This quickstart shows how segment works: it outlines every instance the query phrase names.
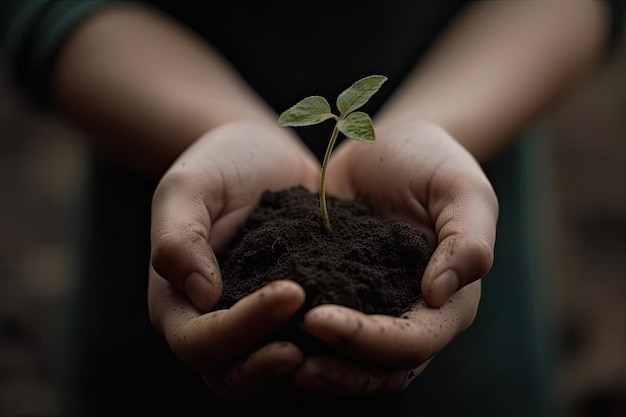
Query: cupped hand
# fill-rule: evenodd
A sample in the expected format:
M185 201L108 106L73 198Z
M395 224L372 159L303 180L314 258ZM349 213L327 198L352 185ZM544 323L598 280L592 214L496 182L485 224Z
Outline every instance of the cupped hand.
M293 282L277 281L247 296L229 309L213 311L221 295L222 282L215 252L227 244L257 204L264 190L276 191L294 186L302 186L315 191L320 170L314 158L284 129L267 125L248 123L233 123L210 131L191 145L173 164L157 186L153 199L151 229L151 256L148 297L150 317L154 326L166 339L174 353L182 362L202 375L210 390L220 397L242 399L263 395L278 388L282 379L303 361L302 352L291 343L263 343L287 323L304 302L304 290Z
M438 352L474 321L480 298L480 280L492 266L498 208L497 199L489 181L474 158L441 128L431 124L411 123L387 132L379 132L375 143L346 142L335 153L328 170L328 193L351 199L357 195L368 197L377 213L385 217L405 221L422 231L435 249L423 276L422 293L424 300L401 318L379 315L368 315L340 306L328 305L316 307L305 316L303 329L329 344L345 356L308 358L295 374L295 380L299 385L323 392L347 395L364 395L404 389Z

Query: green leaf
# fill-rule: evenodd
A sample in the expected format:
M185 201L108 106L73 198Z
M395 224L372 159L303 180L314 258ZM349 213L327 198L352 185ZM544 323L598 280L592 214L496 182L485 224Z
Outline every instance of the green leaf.
M329 104L326 99L320 96L311 96L302 100L283 112L279 117L278 122L279 126L284 127L291 126L295 127L312 125L317 124L328 119L337 117L332 112Z
M350 87L342 92L337 99L337 107L341 113L341 115L346 115L354 111L364 105L380 88L387 79L387 77L378 75L372 75L357 81Z
M373 142L375 139L375 132L371 118L365 112L355 112L350 114L344 119L340 120L337 125L338 130L347 136L348 138L367 142Z

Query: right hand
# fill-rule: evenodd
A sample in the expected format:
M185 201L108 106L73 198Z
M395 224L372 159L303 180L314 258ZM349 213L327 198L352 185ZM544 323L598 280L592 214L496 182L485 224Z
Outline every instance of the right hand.
M302 352L291 342L279 342L263 345L263 341L278 331L304 303L304 290L293 281L273 282L242 299L229 309L213 311L221 295L222 286L221 275L214 251L224 248L255 207L264 191L276 191L295 186L304 186L312 191L316 189L319 176L319 167L313 156L284 129L267 125L247 123L232 123L209 131L183 152L162 178L155 191L152 208L151 239L151 256L148 297L150 317L155 329L164 336L176 356L189 367L201 374L210 390L221 398L244 399L262 396L274 391L303 360Z

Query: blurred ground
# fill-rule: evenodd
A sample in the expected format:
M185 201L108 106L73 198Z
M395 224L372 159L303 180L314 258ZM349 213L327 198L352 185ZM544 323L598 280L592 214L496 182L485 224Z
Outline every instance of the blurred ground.
M554 227L555 279L554 286L558 295L562 317L563 348L560 392L565 403L571 406L571 416L626 416L626 54L623 48L606 69L600 72L591 82L580 89L548 118L552 142L553 176L557 216Z
M57 377L59 364L57 343L63 318L63 306L67 301L76 275L74 269L75 261L74 222L85 170L85 160L82 146L76 133L56 121L36 117L14 98L7 83L2 78L0 93L0 417L30 416L61 416L64 408L64 394Z
M626 416L626 245L626 54L621 50L607 66L561 105L546 120L553 180L555 211L552 231L554 280L551 284L557 295L558 320L562 333L559 395L567 410L567 417L613 417ZM0 266L0 417L63 415L65 394L56 376L58 371L58 333L63 320L61 308L67 301L75 279L75 237L74 222L84 182L85 154L79 133L56 121L33 116L13 97L5 80L0 78Z

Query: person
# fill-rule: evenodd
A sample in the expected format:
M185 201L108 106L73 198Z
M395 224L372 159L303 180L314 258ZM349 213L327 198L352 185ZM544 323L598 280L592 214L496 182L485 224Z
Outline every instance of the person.
M233 414L266 410L279 414L359 413L363 415L430 414L464 410L466 415L501 415L503 405L492 396L515 399L505 403L506 415L551 413L529 381L505 367L480 380L473 357L453 358L453 371L443 382L422 373L432 360L435 367L449 344L462 347L462 334L476 319L484 278L492 267L500 206L487 167L508 151L525 127L598 65L618 28L620 2L577 1L562 2L374 2L319 1L314 5L280 1L207 3L160 0L143 2L105 1L22 1L3 4L6 61L18 85L39 105L83 127L95 141L88 228L91 237L85 253L85 277L71 312L74 338L67 346L72 358L77 415L112 415L139 410L157 415ZM328 192L341 197L367 196L380 215L407 221L424 231L435 248L422 282L424 301L405 318L370 316L339 306L319 306L304 317L302 327L342 355L306 358L291 342L262 343L293 316L303 302L303 289L285 277L247 296L228 310L213 310L221 294L221 277L215 253L225 246L256 205L262 192L302 185L315 192L324 145L320 127L297 132L276 126L277 114L309 93L333 98L351 82L367 74L385 74L390 81L365 109L373 115L378 139L372 144L343 141L333 155L328 173ZM504 363L520 361L531 371L538 364L512 351ZM495 338L515 323L505 323L486 336ZM490 273L489 282L515 276L510 270L498 277Z

